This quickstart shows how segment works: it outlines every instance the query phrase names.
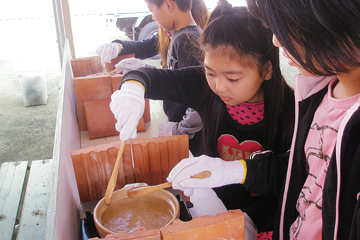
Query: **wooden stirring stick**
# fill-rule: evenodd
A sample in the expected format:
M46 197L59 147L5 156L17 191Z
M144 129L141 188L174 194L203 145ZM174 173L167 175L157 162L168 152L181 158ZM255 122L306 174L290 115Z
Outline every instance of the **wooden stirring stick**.
M116 68L108 73L108 75L111 75L116 72L122 69L121 68L121 67L117 68Z
M120 147L117 157L112 174L109 182L105 193L105 197L104 201L106 205L110 205L111 204L111 200L114 188L115 188L118 175L118 172L121 160L122 155L125 147L126 141L122 141Z
M131 198L136 198L141 197L150 193L157 190L170 187L172 186L172 183L171 182L168 182L152 186L136 187L128 190L128 197ZM205 171L190 177L194 178L198 178L201 179L208 178L210 175L211 177L211 172L207 171Z

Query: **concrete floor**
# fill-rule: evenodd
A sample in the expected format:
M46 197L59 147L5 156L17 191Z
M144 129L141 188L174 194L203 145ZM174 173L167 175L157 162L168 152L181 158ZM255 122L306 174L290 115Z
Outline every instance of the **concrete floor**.
M7 61L0 61L0 66L2 78L0 82L0 87L1 91L0 98L1 103L0 108L0 162L9 161L48 159L52 158L52 151L53 147L58 97L58 88L61 75L60 70L45 70L47 82L47 88L48 100L46 105L33 106L29 107L25 107L16 73Z
M0 38L0 92L0 163L7 161L15 161L48 159L52 158L58 99L58 91L61 74L54 23L52 18L44 19L17 19L4 21L0 18L0 31L5 38ZM114 39L125 37L113 26L106 25L101 16L74 16L72 26L74 34L74 43L77 57L96 56L95 51L98 45L105 42L109 42ZM46 77L48 99L47 104L38 106L25 107L17 75L36 65L36 62L45 71ZM285 77L292 85L292 79L297 70L287 65L287 61L281 57L282 68ZM23 35L30 36L24 43Z
M59 85L61 78L60 60L57 45L54 19L50 17L41 17L37 18L31 17L24 19L12 18L4 19L0 16L0 31L3 36L0 40L0 124L0 162L47 159L52 158L58 101ZM124 35L114 26L107 26L103 16L93 15L85 15L83 16L74 16L72 24L76 57L96 56L96 47L102 43L110 41L115 38L120 38ZM43 105L26 107L24 103L19 81L18 75L25 72L42 70L45 72L48 98L47 104Z

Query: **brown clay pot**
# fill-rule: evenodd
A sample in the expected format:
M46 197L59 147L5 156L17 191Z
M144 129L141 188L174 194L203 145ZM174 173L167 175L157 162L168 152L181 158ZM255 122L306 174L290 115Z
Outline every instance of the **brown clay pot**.
M105 205L104 198L99 201L94 210L94 217L95 225L100 237L103 238L108 234L120 231L127 232L134 232L140 223L139 218L141 218L141 223L146 224L144 226L147 230L156 229L170 224L177 218L179 217L179 205L178 201L174 195L168 191L162 189L151 193L145 196L139 198L131 199L127 196L127 190L130 189L126 187L113 192L111 203L110 205ZM149 217L147 222L147 216Z

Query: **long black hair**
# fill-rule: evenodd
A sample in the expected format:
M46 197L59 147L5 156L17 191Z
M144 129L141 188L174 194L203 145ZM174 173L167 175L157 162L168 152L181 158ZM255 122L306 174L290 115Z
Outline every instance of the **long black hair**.
M246 7L233 7L226 1L221 1L219 5L215 8L210 17L209 22L202 35L200 40L202 48L206 51L220 47L224 47L229 50L229 57L242 63L248 64L259 70L261 74L265 65L271 63L272 67L272 78L263 82L262 89L264 96L264 120L265 128L263 146L266 149L276 150L280 153L288 150L291 142L294 125L294 97L292 88L287 84L280 71L279 54L279 50L272 43L272 33L269 29L264 27L261 22L253 17L248 11ZM217 130L221 124L222 114L227 105L207 86L202 94L201 107L204 112L203 117L203 123L206 153L211 156L218 156L217 148L218 134ZM280 119L285 120L280 123ZM280 138L281 142L277 142Z
M252 14L263 21L274 33L282 45L299 63L305 69L319 75L333 75L340 72L347 72L352 68L360 68L360 1L356 0L292 0L247 0L248 7Z

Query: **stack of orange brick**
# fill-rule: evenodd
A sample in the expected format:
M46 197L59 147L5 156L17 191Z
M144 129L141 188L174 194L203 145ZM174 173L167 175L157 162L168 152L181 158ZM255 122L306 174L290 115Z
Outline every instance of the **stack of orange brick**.
M189 156L189 141L187 135L174 135L176 136L161 137L145 139L132 139L128 140L125 146L121 161L115 190L121 188L127 184L138 182L144 182L151 186L165 182L170 170L179 162L183 159ZM81 202L96 201L104 197L108 182L110 179L115 163L119 149L120 141L117 141L72 151L71 154L76 179Z
M115 128L116 119L114 117L109 107L111 94L117 90L120 84L122 77L120 74L109 75L102 72L102 68L99 56L85 58L73 59L71 61L74 76L73 83L76 104L76 108L80 131L88 131L90 139L115 135L119 134L118 133ZM142 119L140 119L137 130L140 131L146 131L145 122L151 121L150 116L149 101L147 98L146 103L145 112ZM126 55L114 59L111 64L107 67L109 70L114 68L114 64L125 58L131 57L134 55Z

